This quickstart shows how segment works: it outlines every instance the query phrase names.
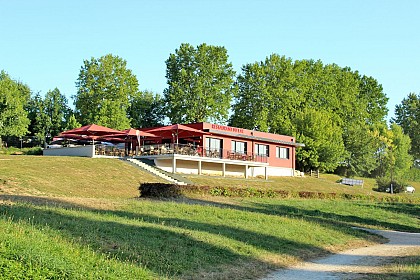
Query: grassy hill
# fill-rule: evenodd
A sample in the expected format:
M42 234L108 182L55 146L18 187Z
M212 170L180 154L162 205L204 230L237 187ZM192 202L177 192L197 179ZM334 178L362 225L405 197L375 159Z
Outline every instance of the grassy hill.
M198 185L209 186L227 187L248 188L264 188L276 190L282 190L290 192L298 192L303 191L329 193L345 193L345 194L373 196L380 198L385 197L393 197L397 196L403 198L408 198L420 201L420 191L414 194L405 194L407 193L395 194L381 193L374 190L377 187L375 179L369 178L359 178L364 180L364 186L352 186L344 185L339 183L342 177L332 174L321 174L319 178L307 176L305 177L272 177L268 180L258 179L249 179L226 177L218 177L191 175L185 176ZM420 182L409 182L418 190L420 190Z
M50 195L76 197L107 198L131 198L139 195L137 189L140 182L160 182L161 180L149 174L141 171L119 160L113 159L98 159L74 157L53 157L31 156L0 156L0 186L10 192L24 193L42 195Z
M159 180L119 160L60 157L2 156L0 160L0 275L5 278L28 279L197 279L255 279L264 275L269 270L293 264L300 260L323 255L350 247L383 242L380 238L355 230L352 226L392 229L419 232L420 205L405 203L390 204L367 201L288 199L233 198L202 196L194 196L170 200L139 199L137 188L140 182L155 182ZM190 176L198 184L227 185L282 188L295 190L306 189L333 192L345 191L358 192L373 192L367 182L364 188L343 186L335 183L336 177L324 176L320 179L310 178L292 178L270 179L269 181ZM420 275L419 262L409 272L414 278Z

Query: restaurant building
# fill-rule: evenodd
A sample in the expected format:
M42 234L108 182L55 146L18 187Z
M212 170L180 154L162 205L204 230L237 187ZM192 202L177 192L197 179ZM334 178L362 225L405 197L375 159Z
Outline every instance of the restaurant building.
M294 137L202 122L189 124L177 124L152 128L134 129L119 131L93 124L62 132L59 136L65 141L76 140L83 143L61 145L57 148L44 149L43 154L49 156L115 157L141 161L145 164L153 165L169 173L199 174L226 176L261 177L266 179L270 176L293 176L300 172L295 171L296 148L304 145L296 142Z
M156 166L168 172L190 174L202 174L228 176L261 177L268 178L268 176L295 176L296 148L304 145L296 142L294 137L239 128L202 122L198 123L180 125L180 124L139 130L155 135L154 137L144 137L140 146L139 157L152 160Z

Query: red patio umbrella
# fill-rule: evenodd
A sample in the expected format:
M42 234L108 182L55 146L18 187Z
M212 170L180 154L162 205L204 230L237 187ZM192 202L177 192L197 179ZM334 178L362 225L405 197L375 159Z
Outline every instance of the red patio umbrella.
M113 129L106 127L94 124L90 124L82 127L73 129L62 132L59 136L72 135L87 136L93 140L93 141L97 139L101 136L108 135L114 135L112 136L119 135L124 134L124 133L118 130Z
M124 133L118 130L113 129L106 127L94 124L90 124L82 127L69 130L62 132L61 135L70 134L87 135L91 136L112 135L119 135L124 134Z
M132 128L118 132L120 133L118 134L107 134L100 136L100 139L114 139L116 143L117 142L127 142L127 139L130 139L130 146L131 144L130 150L132 147L132 139L136 137L137 141L140 145L140 137L161 137L154 134L148 132L142 131ZM117 140L118 137L120 141Z
M101 141L109 142L113 143L111 142L116 142L121 143L125 142L125 139L117 137L107 136L101 136L96 139L99 139Z
M159 135L174 136L176 136L176 143L178 143L179 135L179 134L184 133L188 133L188 136L192 136L192 137L196 136L200 136L204 134L208 134L208 133L185 125L179 124L176 124L172 125L155 128L148 130L147 131L147 132L152 133Z
M131 128L123 131L124 132L126 136L133 136L150 137L160 137L156 135L155 134L144 131L139 130Z

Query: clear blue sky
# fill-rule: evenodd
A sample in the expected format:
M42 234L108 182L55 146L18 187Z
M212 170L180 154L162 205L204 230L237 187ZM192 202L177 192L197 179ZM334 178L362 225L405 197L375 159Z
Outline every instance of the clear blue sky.
M69 98L76 93L75 83L84 60L110 53L122 57L139 80L141 91L146 89L161 93L166 86L165 61L183 42L196 46L202 43L226 47L234 68L238 73L244 64L264 60L266 56L275 53L296 59L321 59L324 64L335 63L342 67L346 66L377 79L390 99L388 104L389 116L393 115L395 105L411 92L420 93L420 1L412 0L369 0L245 1L230 0L194 1L142 1L72 0L66 1L0 0L0 67L13 77L29 85L33 92L45 93L56 87Z

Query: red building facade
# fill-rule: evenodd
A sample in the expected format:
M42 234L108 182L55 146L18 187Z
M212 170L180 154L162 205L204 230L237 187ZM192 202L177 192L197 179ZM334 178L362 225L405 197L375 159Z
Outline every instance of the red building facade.
M304 145L296 142L294 137L239 128L209 123L195 123L191 124L176 125L145 129L141 129L157 136L144 139L145 156L155 159L156 165L168 171L184 173L196 173L201 174L204 169L206 173L218 173L232 175L245 174L245 176L294 176L295 170L295 160L296 148ZM174 156L171 165L165 156L169 150L169 154L181 155L178 157ZM154 150L165 147L165 153L161 152L150 154L148 147ZM198 165L193 161L199 161Z

